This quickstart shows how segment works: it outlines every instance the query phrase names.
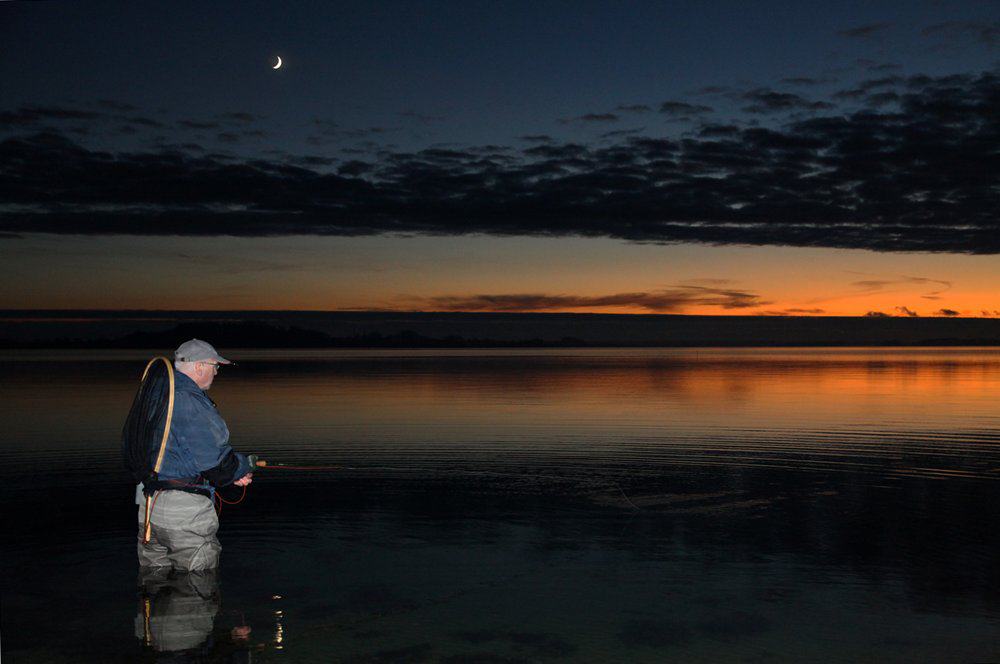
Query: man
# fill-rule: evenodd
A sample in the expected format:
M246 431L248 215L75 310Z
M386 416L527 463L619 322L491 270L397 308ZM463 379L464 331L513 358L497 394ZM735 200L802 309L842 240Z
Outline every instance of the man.
M206 394L221 366L232 363L220 356L213 346L202 340L192 339L179 346L175 352L174 405L171 423L161 466L155 481L148 481L137 488L139 531L138 556L141 567L168 567L188 571L210 569L217 566L221 547L217 538L218 519L213 502L216 488L232 485L244 487L252 482L253 460L233 451L229 444L229 432L213 401ZM144 544L145 498L143 493L152 494L150 514L150 539Z

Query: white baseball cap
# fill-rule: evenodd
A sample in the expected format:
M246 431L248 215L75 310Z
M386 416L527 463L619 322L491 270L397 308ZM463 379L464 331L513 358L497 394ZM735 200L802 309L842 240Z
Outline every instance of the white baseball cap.
M200 362L212 360L220 364L233 364L232 362L222 357L211 344L199 339L192 339L181 344L175 351L175 360L185 362Z

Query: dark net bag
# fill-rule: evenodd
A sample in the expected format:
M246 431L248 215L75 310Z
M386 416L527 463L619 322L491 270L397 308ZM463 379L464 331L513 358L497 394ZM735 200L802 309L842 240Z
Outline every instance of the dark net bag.
M136 483L154 478L159 469L172 415L174 396L174 369L166 357L156 357L148 363L123 428L121 449L124 465Z

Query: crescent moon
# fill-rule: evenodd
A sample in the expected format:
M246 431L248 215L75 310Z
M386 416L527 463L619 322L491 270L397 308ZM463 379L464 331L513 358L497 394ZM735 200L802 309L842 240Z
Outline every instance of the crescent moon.
M273 67L274 70L279 69L282 65L282 60L280 56L277 56L277 62Z

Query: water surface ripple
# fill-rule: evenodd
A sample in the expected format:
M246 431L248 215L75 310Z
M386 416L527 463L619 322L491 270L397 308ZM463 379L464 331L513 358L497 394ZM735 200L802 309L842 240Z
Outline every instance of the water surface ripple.
M3 653L14 661L149 661L181 655L219 662L251 654L254 661L428 661L835 662L1000 661L1000 413L1000 348L818 349L601 349L433 351L233 351L241 366L224 368L210 394L231 426L234 447L280 464L323 468L261 470L242 504L222 506L223 568L207 591L145 584L137 596L132 489L119 466L118 434L149 351L3 352L0 391L0 492L4 500ZM210 639L181 653L142 638L144 600L161 626L169 624L180 596L209 618ZM249 641L233 641L230 630L241 623L253 627ZM60 629L52 630L52 606L60 606Z

